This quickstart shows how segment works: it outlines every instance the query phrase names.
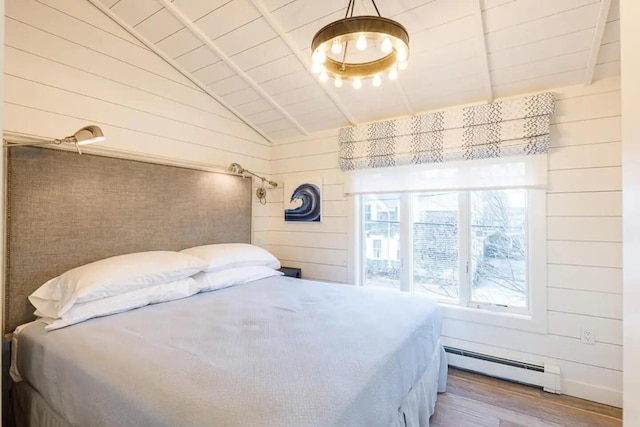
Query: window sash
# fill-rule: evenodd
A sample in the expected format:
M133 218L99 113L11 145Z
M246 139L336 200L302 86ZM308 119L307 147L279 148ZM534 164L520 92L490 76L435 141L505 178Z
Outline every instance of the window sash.
M471 192L465 192L464 201L467 225L465 227L467 235L467 242L466 240L468 270L467 275L469 296L463 305L467 307L514 313L527 314L531 313L530 309L532 294L531 286L532 282L531 267L532 235L531 222L532 206L537 206L532 201L532 191L527 190L525 194L526 199L525 212L525 225L524 223L526 237L525 268L526 295L524 307L512 305L505 306L500 304L483 301L473 300L473 294L471 273L473 265L472 226Z

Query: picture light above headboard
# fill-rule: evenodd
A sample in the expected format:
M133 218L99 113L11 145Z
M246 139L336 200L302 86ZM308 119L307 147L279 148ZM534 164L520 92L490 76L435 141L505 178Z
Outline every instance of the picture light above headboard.
M27 146L36 146L52 144L60 145L61 144L75 144L78 154L82 154L80 147L80 145L86 145L104 141L106 139L100 127L93 125L89 125L80 129L70 136L65 137L61 139L25 141L14 141L3 138L4 147Z
M263 176L261 176L244 168L238 163L232 163L228 168L228 170L237 175L246 176L245 174L248 174L262 180L261 181L261 185L256 191L256 195L262 205L266 204L266 198L267 192L265 186L265 182L269 184L272 188L276 188L278 186L277 182L270 180Z

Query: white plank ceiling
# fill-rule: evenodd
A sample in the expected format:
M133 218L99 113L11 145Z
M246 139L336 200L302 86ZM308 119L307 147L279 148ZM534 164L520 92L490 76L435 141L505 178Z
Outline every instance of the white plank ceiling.
M375 88L367 81L359 91L346 84L338 90L331 81L323 84L311 73L310 44L314 33L328 23L344 16L347 0L89 0L269 140L279 140L343 126L408 115L461 104L490 101L494 98L576 84L589 84L598 79L619 74L620 55L619 24L619 0L377 0L382 16L393 18L405 26L410 34L409 68L394 82L385 79L381 87ZM375 14L370 0L356 0L355 15Z

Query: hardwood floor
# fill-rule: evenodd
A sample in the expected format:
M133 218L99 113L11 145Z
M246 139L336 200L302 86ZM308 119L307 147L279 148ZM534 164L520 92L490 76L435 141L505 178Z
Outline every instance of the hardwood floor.
M514 427L555 426L580 427L605 427L622 426L622 410L612 407L568 396L546 393L540 389L512 383L476 374L449 368L447 392L439 395L435 412L431 419L431 426L436 427Z

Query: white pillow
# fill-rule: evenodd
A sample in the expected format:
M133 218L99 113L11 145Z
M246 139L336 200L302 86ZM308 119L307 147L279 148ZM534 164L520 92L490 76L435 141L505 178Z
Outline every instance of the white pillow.
M246 266L244 267L236 267L213 272L201 272L192 277L195 281L199 292L205 292L250 282L264 278L274 276L283 275L283 273L266 266Z
M182 250L181 252L187 254L197 257L205 261L206 265L204 272L212 272L234 267L249 266L267 266L273 269L280 269L280 262L270 253L264 249L250 244L240 243L229 243L227 244L215 244L196 247Z
M61 328L85 321L92 318L110 315L127 311L148 305L171 301L192 296L198 292L197 285L193 278L188 277L177 281L143 288L118 295L73 305L60 319L46 318L40 319L48 324L44 329L49 331Z
M29 296L29 301L43 317L59 318L75 304L91 301L121 294L142 288L170 282L188 277L203 270L205 266L201 259L183 253L168 251L152 251L116 256L81 266L68 271L59 276L48 281Z

